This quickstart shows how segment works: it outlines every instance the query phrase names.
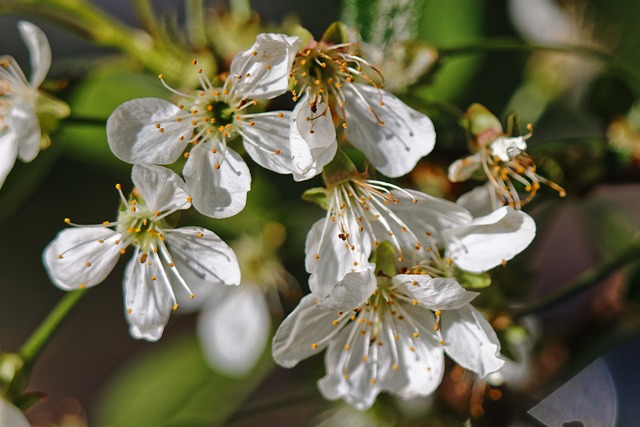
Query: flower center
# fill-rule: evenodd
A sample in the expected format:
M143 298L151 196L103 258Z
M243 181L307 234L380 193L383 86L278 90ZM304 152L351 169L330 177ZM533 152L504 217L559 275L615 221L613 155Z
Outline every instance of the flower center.
M129 208L120 211L117 223L117 231L122 234L124 241L130 242L139 247L143 254L147 254L152 250L157 247L157 240L163 241L164 237L163 231L164 220L155 220L154 217L158 216L148 211L145 207L141 206L136 203L132 203Z

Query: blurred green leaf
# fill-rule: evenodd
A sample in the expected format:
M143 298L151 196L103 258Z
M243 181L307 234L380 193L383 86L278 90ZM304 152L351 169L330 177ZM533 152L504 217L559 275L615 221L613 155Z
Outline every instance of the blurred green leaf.
M135 360L118 374L107 388L99 402L95 425L106 427L124 427L215 426L220 425L237 410L247 397L270 371L273 365L268 348L252 372L245 378L235 379L214 372L207 366L195 337L188 338L157 347L146 355Z
M483 32L483 23L485 2L480 0L452 0L444 1L426 0L424 4L418 26L419 35L422 39L438 46L449 46L476 40ZM430 98L452 100L458 97L466 91L467 87L483 59L476 57L453 58L448 60L437 73L433 82L420 90L420 95Z
M146 97L167 97L168 93L159 82L157 78L135 70L122 70L121 64L109 64L109 66L98 69L81 82L75 86L69 98L72 114L71 118L65 122L57 136L58 139L64 140L67 150L67 154L84 162L89 161L105 167L119 166L126 167L124 163L116 158L108 147L105 128L107 119L114 109L123 103L135 98Z

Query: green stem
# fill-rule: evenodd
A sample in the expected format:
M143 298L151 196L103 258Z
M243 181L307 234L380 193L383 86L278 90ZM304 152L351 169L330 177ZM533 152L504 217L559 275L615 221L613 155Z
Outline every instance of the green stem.
M634 68L605 50L584 46L554 45L548 45L532 43L527 43L516 40L495 38L496 39L488 39L455 46L437 48L441 59L459 55L480 54L491 52L504 52L521 51L525 52L544 51L589 57L599 61L605 64L611 68L632 79L636 89L640 89L640 77Z
M75 306L86 293L88 289L83 289L69 292L62 298L27 340L20 350L20 355L27 366L32 364L54 333Z
M0 3L0 13L21 13L44 18L59 24L100 45L116 48L141 62L147 68L157 73L165 73L170 81L180 76L181 79L194 73L188 73L192 69L191 62L191 55L187 50L183 52L157 38L153 38L146 32L129 26L85 0L12 0ZM197 83L197 74L194 78Z
M66 125L82 125L97 126L106 127L107 118L84 117L70 116L63 120Z
M567 301L570 298L599 284L602 280L616 272L625 265L634 261L640 261L640 242L636 242L630 246L616 257L597 266L587 270L581 274L576 278L544 298L530 305L514 310L513 315L516 317L520 317L545 310Z

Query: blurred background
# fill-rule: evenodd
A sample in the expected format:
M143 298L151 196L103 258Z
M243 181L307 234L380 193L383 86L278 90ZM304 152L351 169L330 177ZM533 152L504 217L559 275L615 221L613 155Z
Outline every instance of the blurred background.
M322 357L315 357L288 371L273 365L268 349L246 378L232 378L208 368L196 338L197 313L173 314L160 342L151 344L130 338L122 307L123 260L105 282L90 291L62 326L35 364L28 390L44 392L47 397L26 413L35 426L123 426L428 425L461 425L470 415L474 425L540 425L526 412L601 356L616 391L598 403L615 409L618 426L635 426L639 419L640 373L636 362L640 353L640 263L632 263L589 289L529 315L517 315L519 308L543 299L587 269L616 257L639 236L640 224L640 33L637 29L640 4L632 0L447 0L427 0L403 3L409 12L408 36L416 36L415 55L385 74L387 81L407 103L431 116L439 135L436 150L399 184L453 200L474 184L450 184L446 178L447 164L470 153L459 117L473 101L483 104L502 120L510 112L517 111L521 124L534 124L528 148L541 173L566 188L568 197L561 199L548 188L526 209L538 222L538 237L527 251L495 273L494 283L477 301L500 331L506 353L515 360L513 376L485 385L469 374L452 368L434 397L404 403L382 394L375 408L363 415L339 402L324 402L314 383L323 375ZM103 122L120 103L136 97L168 95L155 76L163 71L124 55L120 49L89 41L80 27L51 17L44 8L22 7L20 0L0 0L0 54L11 54L28 71L28 54L16 30L17 19L29 19L45 30L53 50L53 65L45 88L70 104L74 115L52 135L53 145L30 164L17 163L0 193L0 349L15 352L64 293L51 284L41 262L42 250L63 227L65 216L82 225L115 219L119 201L113 186L118 182L130 190L130 166L116 159L108 149ZM187 2L104 0L90 3L130 26L140 26L141 4L149 3L172 45L170 60L215 57L220 72L238 50L249 48L259 31L284 31L297 21L319 38L330 23L341 18L361 30L363 40L393 53L410 51L402 37L385 39L379 32L374 15L365 17L366 2L330 0L319 2L252 0L253 13L241 14L244 2L235 2L235 15L226 1L204 1L208 38L217 40L215 55L207 54L208 44L196 45L176 33L189 34ZM324 212L298 198L308 188L322 185L321 179L298 183L250 164L253 186L246 211L228 220L208 220L191 213L182 216L183 224L204 224L230 243L244 236L260 236L269 224L280 223L287 229L277 253L282 264L301 285L278 290L281 309L271 309L275 326L308 290L303 262L305 233ZM552 407L580 407L582 389L555 401L547 401ZM563 53L543 46L574 46ZM600 376L591 385L609 390ZM291 105L286 95L275 103Z

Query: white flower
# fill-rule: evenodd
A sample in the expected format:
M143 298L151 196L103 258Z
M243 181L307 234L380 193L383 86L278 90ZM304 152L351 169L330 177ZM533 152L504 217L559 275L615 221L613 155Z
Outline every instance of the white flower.
M7 427L31 427L28 421L22 412L12 404L4 399L5 398L0 397L0 426Z
M173 287L181 287L193 298L193 294L180 273L187 270L210 283L239 284L240 274L235 254L220 238L210 231L199 227L169 228L165 218L178 210L187 209L192 204L184 183L172 170L152 165L133 165L132 179L142 199L132 199L129 203L120 191L123 204L117 222L93 226L79 226L61 231L44 251L43 259L51 280L61 289L70 290L92 287L103 281L129 246L133 246L133 257L127 266L124 278L125 304L132 337L155 341L160 338L171 311L178 308Z
M0 57L0 188L3 184L18 157L22 162L30 162L35 159L41 149L41 137L46 140L46 135L42 135L38 114L49 114L59 118L66 117L69 113L68 106L62 102L42 94L38 89L48 73L51 62L51 50L45 34L33 24L25 21L19 21L18 26L21 36L28 48L30 53L32 72L31 79L28 80L13 57L5 56Z
M258 113L247 112L260 100L270 99L287 91L291 64L300 39L279 34L260 34L252 47L236 56L230 66L230 73L222 87L215 87L202 71L198 69L202 90L187 94L165 87L182 97L179 106L158 98L134 99L123 104L114 111L107 123L107 134L110 147L117 157L129 163L169 164L175 162L189 144L193 144L183 171L184 177L195 207L203 214L218 218L232 216L244 208L251 179L249 170L240 155L227 146L228 139L241 135L246 152L260 165L279 173L305 174L311 166L311 156L308 146L291 143L289 136L290 112L277 111Z
M282 266L277 257L275 252L285 238L284 227L279 224L271 223L263 230L264 234L259 238L252 236L244 236L232 245L238 257L243 279L239 286L224 286L209 283L186 272L184 277L198 296L196 299L179 298L181 309L200 311L197 327L199 340L205 357L211 367L230 376L243 377L250 373L264 351L271 334L271 312L283 312L279 302L280 294L299 294L299 286L295 280Z
M356 45L349 43L335 44L322 40L317 42L312 40L297 56L293 64L294 90L294 100L300 99L292 114L292 134L309 143L314 160L313 170L320 170L331 158L337 144L332 114L340 118L348 141L364 153L374 166L385 175L392 177L402 176L411 171L421 158L431 152L435 144L435 131L431 120L423 114L409 107L396 97L383 89L379 72L356 54Z
M493 210L505 205L519 209L533 199L541 183L548 185L559 193L560 197L564 197L566 193L560 186L536 173L536 165L526 151L527 147L526 136L513 137L499 136L486 145L479 145L478 150L475 154L456 161L449 166L449 179L454 182L466 181L480 168L488 180L486 189L481 190L484 195L488 189L489 193L485 201L490 204ZM528 194L522 199L515 185L521 185ZM479 192L464 199L481 197ZM487 211L483 208L478 208L482 213Z
M535 221L525 213L506 207L483 217L475 218L463 206L415 191L403 189L384 182L354 177L331 185L326 191L328 206L326 218L314 224L308 234L306 244L306 269L311 275L309 282L310 290L319 297L326 295L336 283L343 281L346 277L373 268L369 258L372 251L384 241L388 241L394 249L398 267L410 269L419 264L430 263L435 270L429 273L451 271L451 264L472 272L486 271L512 258L527 247L535 235ZM439 255L444 250L444 257Z
M383 272L374 277L372 269L347 277L323 298L319 299L312 294L303 298L298 306L278 329L273 342L273 355L277 363L288 368L295 366L298 362L326 348L325 363L327 374L317 384L324 397L330 400L342 399L359 409L364 410L371 406L381 391L388 391L404 398L430 395L442 381L445 353L462 366L484 376L499 369L504 364L499 355L500 344L495 333L487 321L468 303L478 294L466 291L453 279L433 278L425 274L386 276Z

